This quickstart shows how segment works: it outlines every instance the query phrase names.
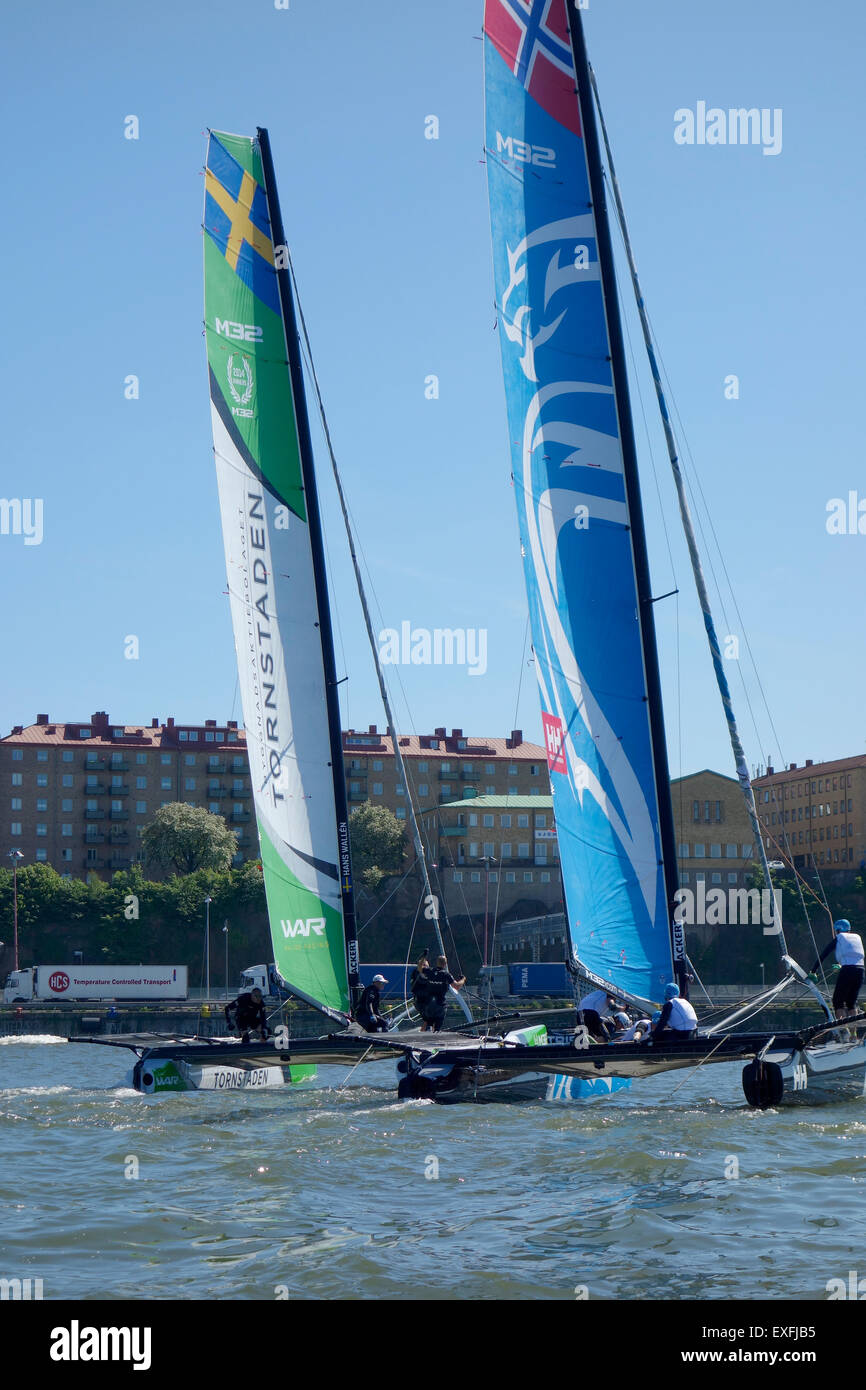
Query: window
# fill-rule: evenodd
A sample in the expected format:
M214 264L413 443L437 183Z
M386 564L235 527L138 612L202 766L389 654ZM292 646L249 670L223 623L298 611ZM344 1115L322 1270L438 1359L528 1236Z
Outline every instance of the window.
M507 859L512 857L512 846L510 842L501 842L500 849L500 857L503 859Z
M489 763L485 763L484 770L486 775L495 775L496 769L495 764Z
M695 876L695 882L704 882L706 877L705 872L703 871L696 871Z
M542 813L536 813L535 818L535 827L541 829L546 828L546 815Z
M478 823L478 818L477 813L469 813L467 824L472 827L477 827Z
M483 814L482 823L485 828L493 828L494 824L494 816L491 814Z
M533 875L532 871L524 871L523 875L523 879L524 883L533 883Z
M36 860L39 862L45 862L47 859L47 850L43 848L38 848L36 851Z
M819 794L822 790L822 780L824 779L818 779L817 788Z
M679 876L681 883L688 883L690 880L690 875L689 871L682 871Z
M493 858L495 847L493 842L484 842L483 847L483 853L485 857Z
M498 882L498 871L491 871L489 875L489 882L494 883Z
M37 823L36 830L36 836L43 837L47 836L47 823Z
M147 788L147 777L141 776L136 778L136 789L140 790Z
M542 871L540 874L540 882L545 883L550 883L551 879L550 871Z
M494 784L490 784L485 786L485 795L491 796L496 794L496 789Z
M383 761L381 760L374 760L372 764L373 771L381 772L383 769ZM419 770L426 771L426 763L419 766Z
M11 822L10 833L14 836L20 836L22 833L22 823L18 822Z
M429 784L425 783L420 783L418 787L418 793L420 797L425 797L429 796Z
M146 765L147 761L147 753L137 753L135 761L137 765Z
M510 829L512 824L512 819L510 814L503 814L500 818L500 823L501 827Z
M205 734L205 742L214 742L216 737L215 733L212 731L207 731Z
M441 791L442 795L446 797L450 796L451 792L451 788L450 784L443 783L441 787Z
M453 873L453 881L456 883L463 883L463 870L455 870Z
M69 750L64 750L62 753L62 761L69 763L73 762L73 752Z
M72 799L68 799L64 798L61 802L61 810L67 812L72 811L73 807L73 803Z
M528 842L518 842L518 858L528 858L530 854L530 846Z
M469 858L475 858L479 857L479 842L470 842L469 847Z
M71 788L74 783L74 779L73 774L64 774L62 777L62 786L65 788Z
M184 762L185 766L196 766L196 754L185 754L184 757Z
M518 828L528 828L529 824L529 817L525 814L519 814L517 818L517 824Z
M48 808L48 804L46 799L38 799L36 803L36 808L37 812L47 812Z
M849 798L847 802L847 810L850 814L853 809L853 801ZM850 778L849 781L850 783Z
M163 777L160 784L162 790L171 790L172 786L172 779Z
M11 798L11 810L16 811L22 810L23 802L21 798Z
M62 837L71 837L73 833L73 828L71 823L63 823L61 826L61 833Z
M478 871L471 871L470 878L471 883L480 883L481 879L481 873Z
M738 857L738 845L736 844L727 843L725 846L725 855L730 858L734 858Z
M530 775L534 777L539 775L539 764L530 764Z
M237 742L238 736L237 731L229 731L227 735L227 742Z
M167 753L161 753L161 765L170 765L172 761L172 755Z
M441 771L444 773L450 774L452 770L450 761L446 761L441 763Z
M395 811L395 817L399 820L405 820L407 813L405 807L397 807Z
M518 777L518 768L514 765L510 765L507 772L508 777Z
M467 741L464 739L459 739L457 742L457 746L459 750L465 750L467 746Z
M727 877L727 881L729 885L736 885L738 878L738 874L735 872L728 872Z
M147 803L144 801L136 801L135 806L136 814L146 814L147 808Z
M44 763L48 762L48 749L37 749L36 760Z
M722 851L721 844L710 844L710 857L715 858L721 857Z
M111 784L112 788L123 787L123 778L121 774L113 774L111 780Z
M184 742L188 741L188 735L186 731L180 731L179 734L179 740Z
M395 788L395 794L398 796L405 796L405 790L402 784L398 783Z
M61 860L69 862L72 858L72 850L68 848L64 848L61 852ZM64 875L64 877L68 877L70 875Z
M23 774L19 773L13 773L11 777L11 782L13 786L23 786Z
M706 846L702 843L695 843L693 853L693 857L701 859L706 858Z
M196 787L196 783L195 778L188 778L190 777L184 779L184 791L194 791Z
M379 795L380 797L383 793L383 784L380 782L376 783L373 783L372 790L374 795Z
M79 728L79 738L84 739L89 739L91 735L91 729L88 727Z
M722 878L721 873L715 872L711 874L711 882L714 884L721 884Z
M36 779L36 783L37 787L47 787L48 783L48 779L47 774L41 773L43 774L37 774Z

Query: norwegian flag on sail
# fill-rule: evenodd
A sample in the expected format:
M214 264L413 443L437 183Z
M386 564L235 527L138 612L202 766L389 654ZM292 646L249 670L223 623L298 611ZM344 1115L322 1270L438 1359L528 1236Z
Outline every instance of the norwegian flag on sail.
M484 30L511 70L533 98L557 121L577 135L581 134L572 52L567 22L565 0L485 0Z

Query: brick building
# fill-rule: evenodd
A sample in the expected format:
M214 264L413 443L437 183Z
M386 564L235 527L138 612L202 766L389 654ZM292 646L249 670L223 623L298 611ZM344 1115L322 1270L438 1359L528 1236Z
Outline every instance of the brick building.
M671 781L671 787L680 882L683 887L692 887L701 880L713 887L745 887L751 865L756 857L754 835L737 779L707 769Z
M764 833L768 856L791 859L795 867L857 872L866 858L866 755L859 754L852 757L819 763L807 759L802 768L795 763L778 772L770 765L765 774L754 781L757 806Z

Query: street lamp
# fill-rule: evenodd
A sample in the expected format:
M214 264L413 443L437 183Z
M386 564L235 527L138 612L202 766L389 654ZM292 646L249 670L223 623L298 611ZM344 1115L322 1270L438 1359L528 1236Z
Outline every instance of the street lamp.
M227 1001L229 997L229 926L228 919L224 921L223 931L225 938L225 995Z
M206 939L205 948L206 970L206 989L205 1000L209 999L210 995L210 963L209 940L209 911L212 900L210 896L206 896L204 902L206 906Z
M486 966L488 963L487 959L488 949L488 918L489 896L489 886L490 864L499 862L492 856L484 856L485 867L486 871L485 895L484 931L483 938L483 958L482 965Z
M19 862L25 857L19 849L13 849L8 852L8 856L13 862L13 907L14 951L14 963L13 968L16 972L19 967L18 934L18 906L17 875Z

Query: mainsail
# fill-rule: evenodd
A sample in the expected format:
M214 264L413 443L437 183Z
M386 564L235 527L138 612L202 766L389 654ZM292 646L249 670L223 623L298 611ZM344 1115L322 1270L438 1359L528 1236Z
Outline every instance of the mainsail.
M570 0L485 0L486 147L498 310L516 499L569 926L575 959L589 974L638 1000L657 1000L671 973L671 930L676 864L649 577L610 242L580 19Z
M230 600L246 735L276 968L294 993L342 1021L358 978L347 815L333 647L311 447L286 253L266 131L254 138L211 132L208 144L204 218L205 320L215 455Z

